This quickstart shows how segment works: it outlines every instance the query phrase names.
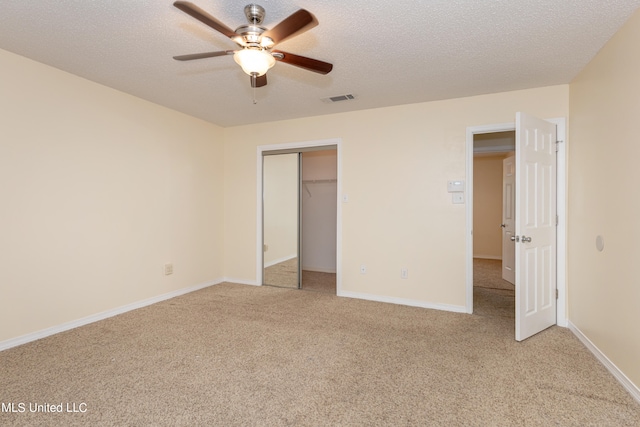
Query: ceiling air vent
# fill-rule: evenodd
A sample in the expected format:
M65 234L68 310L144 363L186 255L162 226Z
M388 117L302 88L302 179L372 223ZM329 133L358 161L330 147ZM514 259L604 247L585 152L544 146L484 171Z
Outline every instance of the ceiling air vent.
M355 96L352 94L345 94L347 95L332 96L334 97L325 98L321 99L324 103L331 103L343 101L355 100Z

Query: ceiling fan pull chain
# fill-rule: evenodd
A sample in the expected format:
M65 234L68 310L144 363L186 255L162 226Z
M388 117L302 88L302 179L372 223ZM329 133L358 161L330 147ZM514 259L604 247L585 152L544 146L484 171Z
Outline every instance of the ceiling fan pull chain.
M251 77L251 89L253 89L253 105L255 105L259 102L256 99L256 88L258 85L258 77L254 74L252 74Z

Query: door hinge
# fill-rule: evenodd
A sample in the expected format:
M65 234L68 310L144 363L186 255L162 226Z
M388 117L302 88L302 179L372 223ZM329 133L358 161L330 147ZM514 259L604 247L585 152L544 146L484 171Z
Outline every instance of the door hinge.
M559 217L557 214L555 217L555 225L558 226L559 224Z
M556 299L559 299L559 292L557 288L556 291Z
M555 151L558 152L559 152L559 144L565 142L561 140L558 140L554 143L556 144Z

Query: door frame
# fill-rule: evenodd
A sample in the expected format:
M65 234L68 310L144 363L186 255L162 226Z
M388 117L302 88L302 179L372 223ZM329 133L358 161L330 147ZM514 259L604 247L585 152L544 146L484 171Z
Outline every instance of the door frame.
M564 327L568 327L566 300L566 204L567 197L566 178L567 169L566 160L567 145L566 130L566 119L562 118L544 119L557 125L557 140L562 142L558 144L557 161L557 212L558 218L556 251L557 259L557 275L556 284L558 292L556 324ZM473 163L474 135L479 134L502 132L515 130L515 116L514 122L467 127L466 136L466 175L467 179L466 190L466 251L465 255L466 261L466 313L473 314Z
M336 233L336 294L340 297L342 286L342 208L341 202L342 196L342 140L338 138L331 139L286 143L257 146L256 167L257 172L256 177L257 182L256 203L257 208L256 217L256 285L262 286L263 282L263 259L264 255L263 246L263 161L263 152L281 150L284 152L288 150L294 151L300 149L320 148L330 146L336 146L337 164L337 174Z

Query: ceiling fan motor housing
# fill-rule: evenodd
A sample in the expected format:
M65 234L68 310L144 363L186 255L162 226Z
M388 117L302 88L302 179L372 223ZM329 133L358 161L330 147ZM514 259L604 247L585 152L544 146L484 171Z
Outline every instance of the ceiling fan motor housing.
M236 39L236 42L243 46L260 45L261 38L261 34L267 29L257 25L242 25L235 30L235 33L242 37L240 40Z
M249 47L262 48L271 46L270 40L266 39L262 42L261 36L267 29L259 25L263 22L265 15L265 10L263 7L256 4L250 4L244 7L245 15L250 24L246 25L242 25L235 30L235 33L241 36L241 39L236 39L236 42L245 47Z

